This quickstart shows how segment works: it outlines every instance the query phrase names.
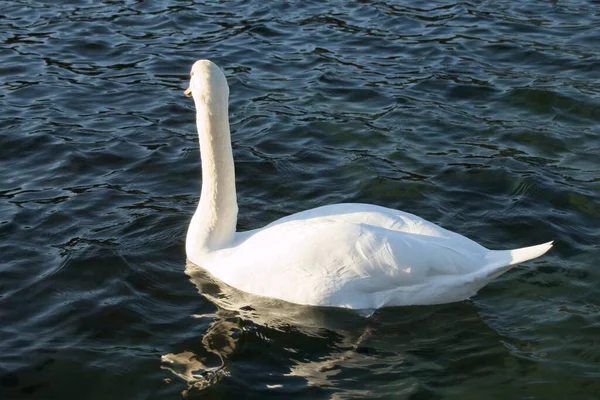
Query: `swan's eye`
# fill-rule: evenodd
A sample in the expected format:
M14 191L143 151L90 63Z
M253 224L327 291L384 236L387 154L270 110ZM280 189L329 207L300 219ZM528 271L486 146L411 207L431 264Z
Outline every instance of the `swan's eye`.
M190 77L193 77L193 73L194 74L192 70L190 73Z

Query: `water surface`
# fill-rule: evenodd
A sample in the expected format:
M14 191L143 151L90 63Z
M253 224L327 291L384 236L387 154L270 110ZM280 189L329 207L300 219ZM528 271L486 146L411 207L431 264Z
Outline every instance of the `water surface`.
M600 66L600 8L592 1L455 2L313 1L215 3L196 1L3 1L0 5L0 130L0 399L95 399L266 398L537 399L560 398L594 399L600 397ZM289 213L337 202L368 202L412 212L494 248L510 248L557 240L552 252L501 277L471 300L449 305L385 309L366 319L347 311L264 304L223 287L204 275L185 275L185 230L197 203L200 184L200 164L192 101L182 96L193 61L208 57L224 69L231 88L231 123L240 211L239 230L256 228Z

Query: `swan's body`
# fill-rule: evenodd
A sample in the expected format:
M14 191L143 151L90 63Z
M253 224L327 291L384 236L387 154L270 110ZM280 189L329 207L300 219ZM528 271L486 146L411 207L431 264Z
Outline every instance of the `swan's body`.
M489 250L465 237L445 229L412 214L373 205L359 204L340 204L316 208L285 217L257 230L236 233L237 211L234 168L228 119L228 86L222 71L210 61L202 60L195 63L192 69L189 93L193 95L197 111L197 124L200 140L203 179L200 202L190 224L186 240L186 253L190 260L230 286L249 293L306 305L343 307L355 309L373 309L388 306L447 303L466 299L515 264L540 256L551 248L552 242L522 249L499 251Z

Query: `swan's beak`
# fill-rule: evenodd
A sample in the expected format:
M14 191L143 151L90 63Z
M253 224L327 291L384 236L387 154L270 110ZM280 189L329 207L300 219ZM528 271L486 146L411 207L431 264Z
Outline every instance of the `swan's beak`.
M192 95L192 93L191 88L189 88L184 91L184 95L187 97L191 97Z

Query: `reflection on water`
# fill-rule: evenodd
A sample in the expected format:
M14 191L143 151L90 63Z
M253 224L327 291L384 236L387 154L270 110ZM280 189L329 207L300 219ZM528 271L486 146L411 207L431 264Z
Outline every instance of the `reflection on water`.
M162 367L187 382L187 387L182 394L187 395L192 388L202 390L216 383L223 377L228 376L228 360L237 349L244 332L254 332L267 342L271 333L276 332L288 334L292 331L297 335L320 340L335 337L330 354L323 355L317 361L295 360L286 376L293 376L305 379L309 385L324 386L328 376L334 375L341 365L357 357L364 357L362 344L370 334L370 325L376 322L376 318L370 315L365 316L349 310L330 308L301 306L274 299L257 296L242 292L219 281L201 268L188 261L186 267L186 272L200 294L217 306L217 312L208 314L192 316L199 319L205 318L211 321L201 339L202 348L199 352L187 351L175 354L166 354L162 356Z
M187 388L181 393L186 396L191 388L200 390L204 389L218 382L220 378L227 375L227 358L234 351L236 346L235 331L237 324L217 314L204 334L201 342L204 350L216 356L218 360L215 365L208 357L204 357L191 351L186 351L176 354L169 353L162 356L162 368L171 372L183 380L187 383Z
M484 348L489 357L503 348L501 336L483 322L474 303L466 302L428 307L403 307L383 309L366 316L344 309L302 306L244 293L215 279L207 272L188 261L186 273L201 295L217 307L215 312L192 315L196 319L206 321L206 327L195 343L178 353L163 354L161 368L170 372L187 384L182 394L186 396L205 390L226 378L244 380L243 355L256 345L252 351L259 351L268 365L275 359L278 365L269 378L255 384L267 392L286 393L290 391L290 379L294 382L291 387L302 393L312 387L324 391L333 390L332 395L335 399L341 393L354 398L375 396L377 383L346 385L341 382L360 381L365 373L376 371L380 376L407 375L401 379L395 379L394 386L408 393L417 393L433 378L430 373L445 375L445 361L450 357L464 358L466 352ZM498 350L493 351L473 336L466 342L455 336L460 331L462 336L471 329L491 339L490 345ZM443 352L434 351L441 339L449 345ZM381 365L382 357L387 361Z

